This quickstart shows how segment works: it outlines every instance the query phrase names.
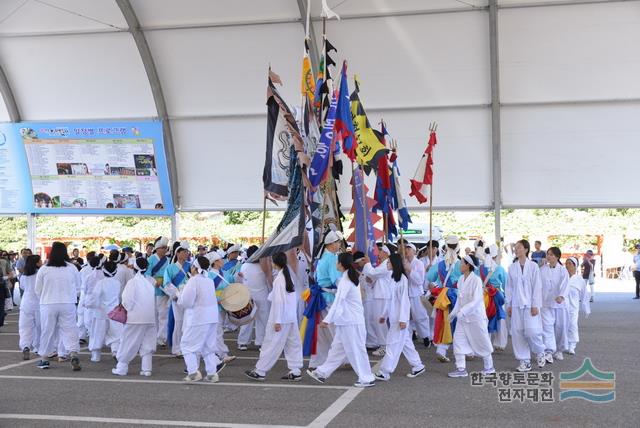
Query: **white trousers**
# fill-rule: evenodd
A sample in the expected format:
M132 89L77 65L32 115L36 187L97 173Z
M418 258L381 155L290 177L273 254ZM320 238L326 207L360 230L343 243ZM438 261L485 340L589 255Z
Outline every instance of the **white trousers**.
M123 329L121 341L116 357L118 361L116 369L120 374L127 374L129 364L138 352L142 360L141 371L152 371L152 356L156 349L156 342L157 334L155 324L125 324Z
M254 344L260 348L265 338L265 332L270 310L270 302L266 299L262 299L258 300L254 298L253 300L256 307L256 314L254 319L249 323L241 326L240 329L237 340L238 345L246 345L250 344L252 337L255 337Z
M172 354L176 355L180 355L182 353L181 348L181 343L183 323L184 313L184 309L178 305L176 301L172 301L171 306L173 311L174 321L174 327L172 337Z
M568 350L568 312L567 308L547 308L543 307L541 313L543 332L543 340L546 352L552 352Z
M169 298L167 295L155 296L156 308L156 315L157 337L157 344L165 344L167 340L167 328L168 320Z
M335 328L333 324L326 328L322 328L318 327L317 335L316 354L311 355L309 363L309 367L316 368L323 364L326 361L329 350L333 341ZM324 320L328 312L328 307L322 311L321 315Z
M411 366L413 371L418 371L424 368L424 366L417 351L416 350L412 340L412 334L411 330L408 326L402 330L397 326L393 326L389 329L385 351L385 355L380 365L380 370L383 374L390 375L395 371L401 355L404 355L408 362Z
M99 318L94 318L94 320L90 334L89 345L88 347L89 351L100 351L104 345L110 347L112 354L117 353L119 347L123 329L123 324L117 322L106 318L105 319Z
M335 334L325 362L315 370L321 377L328 378L340 366L341 366L346 358L356 373L360 382L371 382L375 380L372 372L365 345L366 331L365 326L361 324L353 325L341 325L335 326Z
M71 353L77 353L79 350L79 344L78 329L76 323L76 306L72 303L64 304L41 304L40 307L41 332L39 354L43 359L53 351L57 343L54 339L56 331L59 331L60 338L65 349Z
M575 348L579 340L579 330L578 326L579 318L579 310L569 310L569 323L567 331L568 346L569 346L568 350L575 352Z
M224 330L222 322L218 322L217 324L217 355L222 358L223 358L229 355L229 349L224 340ZM219 312L220 319L222 319L224 312Z
M453 337L453 350L457 362L457 355L475 355L483 358L491 355L493 348L486 325L486 321L474 321L468 322L458 319Z
M456 368L460 370L462 370L466 369L466 354L455 354L455 360ZM484 367L486 369L494 368L493 367L493 362L492 355L490 354L488 355L483 357Z
M267 326L264 340L256 366L256 372L263 377L276 363L283 351L290 372L296 375L300 375L301 368L303 367L303 355L302 344L297 323L291 323L281 324L281 331L275 332L274 324L270 323Z
M208 375L217 374L217 365L221 364L216 352L218 348L217 344L218 336L218 323L202 325L190 326L184 328L181 340L181 347L184 357L186 367L189 374L193 374L198 370L200 363L201 356L205 363L205 368Z
M36 352L40 341L41 330L40 323L40 310L39 305L23 305L20 307L19 318L19 349L29 348L31 351Z
M498 321L497 330L498 331L490 333L491 338L493 346L497 348L505 349L507 345L508 341L508 334L509 334L505 318Z
M516 308L512 308L511 327L512 345L515 358L522 361L530 361L532 352L538 356L544 353L545 347L542 337L542 326L541 315L532 316L529 308Z
M84 305L84 292L81 292L77 307L77 324L79 331L79 339L87 339L89 333L87 328L85 327L84 320L84 314L85 310Z
M412 328L421 339L432 337L430 327L430 322L428 313L421 300L420 296L416 297L409 297L410 304L411 326Z
M365 321L366 335L365 343L367 347L371 348L376 347L383 345L383 343L378 343L377 337L375 334L375 327L379 324L376 315L374 299L368 299L362 301L363 305Z
M379 320L384 314L390 299L373 299L374 304L375 318L375 326L372 326L373 330L373 334L376 339L376 343L378 346L382 346L386 345L389 328L386 322L380 324Z

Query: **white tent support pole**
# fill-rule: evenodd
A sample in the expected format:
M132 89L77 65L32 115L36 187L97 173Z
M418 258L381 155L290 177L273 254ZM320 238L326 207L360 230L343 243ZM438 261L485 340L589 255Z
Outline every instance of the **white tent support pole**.
M129 0L115 0L120 9L127 23L129 32L133 38L139 53L146 72L156 107L158 118L162 121L164 144L168 166L172 197L174 206L177 210L180 206L179 188L175 150L170 120L164 95L153 57L144 34L141 28L139 21Z
M501 123L500 125L501 113L499 83L498 33L497 12L497 0L489 0L489 39L491 95L492 162L492 173L493 201L495 238L495 242L499 245L501 236L501 212L502 196L501 192L502 188L501 177Z
M0 66L0 94L2 97L6 106L8 113L11 122L21 122L21 116L12 90L7 77L1 65Z
M27 243L26 247L30 249L35 253L35 249L37 241L36 218L36 214L27 214Z
M319 58L319 52L318 48L313 24L313 20L309 20L309 54L312 65L312 70L317 73ZM308 0L297 0L298 7L300 12L301 24L306 32L307 1Z
M178 214L176 213L170 217L171 219L171 235L170 237L172 241L176 241L179 237L179 229Z

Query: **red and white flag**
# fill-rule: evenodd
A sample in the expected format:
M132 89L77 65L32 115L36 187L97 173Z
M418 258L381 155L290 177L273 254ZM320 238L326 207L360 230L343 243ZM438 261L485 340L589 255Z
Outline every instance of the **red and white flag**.
M419 203L422 204L428 201L427 194L427 186L431 186L433 183L433 150L437 142L436 133L433 129L430 133L428 144L418 165L414 178L410 180L411 186L410 196L415 196Z

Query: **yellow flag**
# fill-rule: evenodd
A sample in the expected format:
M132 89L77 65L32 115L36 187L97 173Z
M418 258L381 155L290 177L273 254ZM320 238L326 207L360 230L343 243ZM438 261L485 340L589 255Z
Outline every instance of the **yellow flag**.
M377 168L377 158L385 153L385 147L380 141L373 131L367 118L366 113L359 98L359 83L356 77L356 88L350 97L351 105L351 112L354 128L355 136L357 141L356 156L356 160L358 164L366 167Z
M315 84L310 58L306 52L303 58L302 68L301 91L302 96L307 96L312 103L314 100L315 88Z

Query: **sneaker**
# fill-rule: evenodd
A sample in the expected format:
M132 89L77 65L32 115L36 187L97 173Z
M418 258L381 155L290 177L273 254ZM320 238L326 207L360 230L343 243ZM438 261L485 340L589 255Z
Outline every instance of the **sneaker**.
M251 379L257 381L264 381L265 379L265 377L260 375L253 370L249 370L244 372L245 376L246 376Z
M552 364L554 360L553 361L554 354L551 352L546 352L544 355L545 364L546 363ZM540 364L539 361L538 364ZM543 365L544 367L544 364Z
M326 380L325 378L317 374L315 370L311 371L312 370L307 370L307 374L312 378L318 382L324 384Z
M558 360L562 361L563 359L563 353L560 351L558 351L554 353L553 356L556 360Z
M36 367L40 369L48 369L50 368L50 364L49 361L44 360L40 360Z
M100 351L92 351L90 361L93 362L100 362L101 358L101 354Z
M437 360L442 363L449 363L450 361L450 360L446 355L438 354L437 355Z
M372 354L373 356L382 357L386 354L386 352L385 348L381 346L376 350L372 352Z
M31 358L30 349L27 347L25 347L22 352L23 356L23 360L29 360Z
M281 380L286 381L293 382L297 382L301 381L302 378L301 375L297 375L290 372L289 373L281 377Z
M53 359L58 357L58 353L56 352L52 352L51 354L47 355L48 360L49 359Z
M69 360L70 359L66 356L58 356L57 361L62 363L63 362L68 362Z
M576 354L575 349L570 349L565 352L569 355L574 355Z
M73 356L70 361L72 368L73 371L79 371L81 370L80 361L78 357L77 356Z
M378 372L374 374L374 376L376 379L377 380L384 381L388 381L390 380L390 376L385 374L381 372Z
M413 370L409 373L406 376L410 378L414 378L419 376L425 373L426 371L427 370L423 367L422 369L415 371Z
M140 376L149 377L153 374L152 373L151 371L140 371L139 374Z
M423 339L423 343L425 347L426 348L430 348L431 346L431 340L429 338L425 338Z
M113 368L111 371L112 374L118 376L127 376L127 373L124 373L117 370L117 368Z
M224 361L216 366L216 373L218 374L225 368L227 364Z
M538 368L542 368L546 366L547 360L546 356L542 355L537 357L537 364ZM551 357L552 359L552 356Z
M531 371L532 367L530 362L524 361L520 361L520 363L518 367L517 366L516 371L521 372L527 372Z
M467 373L466 369L455 369L457 370L448 373L448 377L454 378L463 377L468 377L468 371Z
M353 386L357 388L363 388L374 387L375 385L375 381L365 382L361 382L359 381L353 384Z
M248 349L247 345L243 344L239 344L237 347L238 350L241 351L247 351Z
M202 380L202 376L199 370L196 371L196 372L192 374L188 374L184 379L183 377L183 381L188 382L196 382Z
M494 367L490 367L492 368L484 369L482 370L482 374L485 375L493 374L497 372L496 371Z
M203 380L204 382L215 383L219 382L219 377L217 373L215 374L207 375Z
M222 359L223 363L227 364L235 360L238 357L231 355L227 355Z

